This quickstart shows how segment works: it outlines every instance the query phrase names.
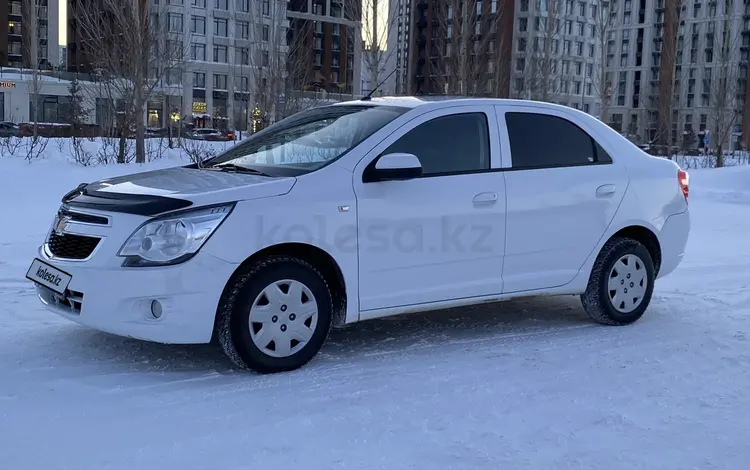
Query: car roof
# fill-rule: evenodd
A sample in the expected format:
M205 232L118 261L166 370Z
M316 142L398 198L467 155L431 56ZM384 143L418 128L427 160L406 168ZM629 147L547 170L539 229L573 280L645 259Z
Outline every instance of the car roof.
M586 114L579 110L565 106L546 102L528 100L472 97L450 96L386 96L382 97L374 97L369 100L359 100L339 102L332 106L353 105L379 105L412 108L427 106L434 109L458 105L502 105L517 106L522 105L540 108L570 111Z

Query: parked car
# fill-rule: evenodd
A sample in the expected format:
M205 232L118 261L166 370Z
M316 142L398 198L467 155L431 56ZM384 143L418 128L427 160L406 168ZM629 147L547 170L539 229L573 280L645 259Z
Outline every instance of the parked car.
M486 99L377 98L310 109L276 123L217 156L197 164L112 178L79 186L65 195L55 220L27 273L43 303L63 317L110 333L164 343L209 343L214 337L234 364L262 372L288 371L303 366L317 354L331 328L379 317L482 303L521 296L577 294L591 319L607 325L627 325L640 319L650 303L655 280L671 273L681 262L690 230L688 174L671 160L649 156L599 120L571 108L539 102Z
M21 130L19 125L14 123L8 122L0 122L0 138L15 137L21 137Z
M195 139L202 140L223 140L224 135L221 131L214 129L195 129L192 134Z

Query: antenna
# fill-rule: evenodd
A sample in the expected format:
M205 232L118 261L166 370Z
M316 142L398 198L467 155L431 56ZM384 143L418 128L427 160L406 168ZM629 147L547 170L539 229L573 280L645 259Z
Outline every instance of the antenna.
M372 97L372 96L377 89L381 86L396 72L397 68L393 68L395 69L384 79L373 88L366 96L361 99L361 101L371 101Z

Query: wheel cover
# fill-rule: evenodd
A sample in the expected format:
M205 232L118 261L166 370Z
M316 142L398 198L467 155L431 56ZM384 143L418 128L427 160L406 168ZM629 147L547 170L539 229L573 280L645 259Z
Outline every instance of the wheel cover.
M249 315L249 330L253 343L265 354L272 357L288 357L298 352L306 346L312 337L318 323L318 306L314 296L308 287L296 280L285 279L277 281L265 287L253 302Z
M608 292L610 301L613 307L618 311L622 313L630 313L638 308L642 302L648 286L648 280L646 267L641 258L633 254L628 254L623 256L615 263L610 272L608 280Z

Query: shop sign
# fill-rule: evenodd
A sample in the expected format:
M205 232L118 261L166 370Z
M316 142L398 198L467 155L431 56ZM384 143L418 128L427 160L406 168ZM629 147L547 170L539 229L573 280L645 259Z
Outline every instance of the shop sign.
M192 109L193 109L193 113L200 114L205 114L207 111L207 104L204 102L193 102Z
M15 88L16 84L13 82L4 81L0 81L0 89L7 88Z

